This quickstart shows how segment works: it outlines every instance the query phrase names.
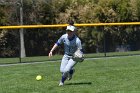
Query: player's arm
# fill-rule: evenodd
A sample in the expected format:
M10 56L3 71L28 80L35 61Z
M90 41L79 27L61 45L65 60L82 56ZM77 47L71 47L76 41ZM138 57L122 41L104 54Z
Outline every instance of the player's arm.
M63 40L63 36L60 37L60 38L54 45L49 53L49 57L51 57L54 50L61 44Z
M51 57L53 52L58 46L59 45L55 44L54 45L49 53L49 57Z

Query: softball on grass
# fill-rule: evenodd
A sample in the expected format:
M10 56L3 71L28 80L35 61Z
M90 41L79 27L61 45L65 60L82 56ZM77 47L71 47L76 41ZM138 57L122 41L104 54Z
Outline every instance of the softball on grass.
M41 80L42 78L42 76L41 75L37 75L36 78L36 80Z

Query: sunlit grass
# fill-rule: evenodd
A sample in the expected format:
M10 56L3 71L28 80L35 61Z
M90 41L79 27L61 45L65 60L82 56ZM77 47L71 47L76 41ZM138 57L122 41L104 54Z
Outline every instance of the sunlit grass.
M87 60L82 63L78 63L75 67L76 71L72 80L70 81L66 81L64 86L59 88L58 84L61 77L61 73L59 71L60 62L48 62L33 64L28 64L9 66L0 67L0 93L73 93L123 93L139 93L140 91L140 82L139 84L140 76L140 57L138 56L127 56L129 57L111 58L105 58L93 60ZM38 81L34 78L39 74L43 76L43 79L40 81Z

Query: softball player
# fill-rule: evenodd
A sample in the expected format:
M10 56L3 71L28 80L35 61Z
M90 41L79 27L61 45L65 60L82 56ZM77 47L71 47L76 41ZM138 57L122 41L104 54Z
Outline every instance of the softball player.
M69 25L69 27L68 25L66 29L67 33L63 35L62 35L54 45L51 50L49 54L49 57L51 57L53 52L60 44L64 44L64 55L61 62L60 69L61 74L62 72L62 77L60 81L59 86L63 86L64 85L64 81L67 79L69 80L71 79L74 72L74 68L73 70L74 65L78 62L75 62L72 58L73 55L77 49L78 49L82 50L81 41L75 34L76 29L75 26L71 25Z

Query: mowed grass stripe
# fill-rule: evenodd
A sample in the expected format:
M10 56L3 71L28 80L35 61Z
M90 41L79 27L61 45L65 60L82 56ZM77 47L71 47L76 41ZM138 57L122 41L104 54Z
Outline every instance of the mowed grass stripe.
M70 92L77 93L139 93L140 91L140 81L139 83L140 77L140 57L138 56L131 56L129 57L113 58L109 59L107 58L95 60L86 60L82 63L78 63L75 67L76 71L72 80L70 81L66 81L64 87L58 87L58 85L61 75L59 71L60 62L45 62L44 64L40 64L20 65L10 66L4 67L0 67L0 93L72 93ZM41 81L37 81L36 82L35 77L39 74L43 76L43 78Z

